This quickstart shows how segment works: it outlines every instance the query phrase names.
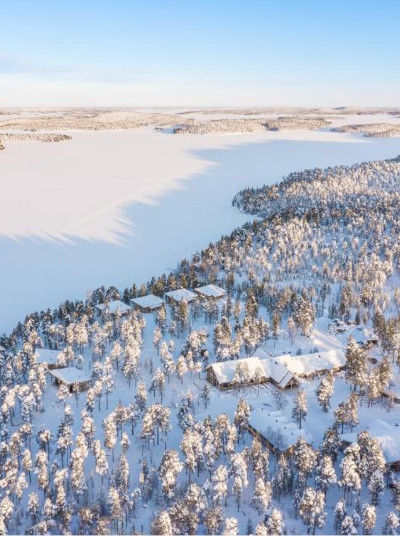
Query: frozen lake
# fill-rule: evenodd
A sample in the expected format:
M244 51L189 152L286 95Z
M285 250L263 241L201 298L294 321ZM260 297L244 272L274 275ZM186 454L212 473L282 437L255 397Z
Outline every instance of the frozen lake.
M326 132L269 132L257 134L213 136L172 135L148 129L132 131L74 132L72 141L59 143L9 142L0 154L0 173L2 188L0 207L0 332L7 332L29 312L56 306L63 300L83 297L89 289L112 284L120 288L145 281L176 266L179 261L244 222L248 219L230 206L235 192L246 186L276 182L288 172L309 167L356 163L360 161L393 157L400 153L400 138L377 139Z

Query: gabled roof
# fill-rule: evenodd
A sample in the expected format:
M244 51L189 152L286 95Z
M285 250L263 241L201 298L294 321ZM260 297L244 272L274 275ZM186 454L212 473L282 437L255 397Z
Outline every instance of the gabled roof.
M164 302L161 298L152 294L150 294L145 296L134 298L133 297L132 302L142 308L149 308L151 309L161 307Z
M306 376L326 370L330 370L342 367L344 367L346 363L346 358L344 352L340 349L333 349L328 351L299 355L293 355L285 354L272 359L286 366L291 373L299 377Z
M106 309L108 306L108 311L112 314L116 313L118 311L121 313L125 313L130 311L132 310L130 306L119 300L113 300L109 302L97 305L97 308L102 311Z
M260 347L255 353L260 359L269 361L274 360L276 364L282 365L294 375L300 376L305 376L326 370L331 370L345 366L346 362L346 358L342 349L333 349L325 351L299 355L285 354L273 357Z
M248 377L248 381L250 381L258 375L256 374L261 374L261 381L266 381L267 377L261 360L257 357L243 358L245 359L232 360L210 364L207 368L212 368L217 379L220 384L236 382L235 375L238 366L244 365L247 367Z
M303 429L299 429L297 425L293 422L288 420L280 411L270 411L266 409L260 408L251 413L248 421L250 426L259 433L280 452L284 452L295 444L299 437L303 437L307 443L311 443L312 437Z
M52 370L48 372L60 381L66 384L71 385L77 383L89 382L92 378L91 374L87 371L81 370L75 367L67 367L65 368Z
M185 288L182 288L167 292L165 295L171 299L177 302L181 302L181 301L185 300L188 302L192 301L197 298L197 295L193 292Z
M226 294L226 290L220 287L213 284L209 284L204 286L195 288L194 290L199 294L209 297L218 298L223 296Z
M293 373L290 371L286 365L276 360L272 356L268 359L261 360L263 366L267 377L272 380L281 387L284 388L287 386L294 377Z
M36 362L39 363L44 363L50 365L57 365L58 363L58 357L62 351L58 350L54 350L46 348L37 348L35 351Z

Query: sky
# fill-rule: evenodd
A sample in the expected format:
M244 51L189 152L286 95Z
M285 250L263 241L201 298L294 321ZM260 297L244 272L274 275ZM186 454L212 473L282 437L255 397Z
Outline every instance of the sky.
M0 4L0 107L25 106L328 106L335 105L400 106L400 0L69 0L2 0Z

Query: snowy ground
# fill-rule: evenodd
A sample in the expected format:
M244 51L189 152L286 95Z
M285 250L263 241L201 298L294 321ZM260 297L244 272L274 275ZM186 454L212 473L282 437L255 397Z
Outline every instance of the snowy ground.
M122 287L134 282L139 283L174 267L179 260L231 230L247 219L231 207L232 196L244 186L275 182L290 171L311 167L354 163L359 161L385 158L400 154L400 138L373 139L328 132L274 132L240 135L214 136L176 136L147 128L142 130L103 132L75 132L71 141L54 144L30 142L9 142L0 155L0 175L2 182L0 221L0 254L3 261L0 270L0 332L8 331L26 314L37 309L56 306L61 300L82 297L88 289L111 284Z

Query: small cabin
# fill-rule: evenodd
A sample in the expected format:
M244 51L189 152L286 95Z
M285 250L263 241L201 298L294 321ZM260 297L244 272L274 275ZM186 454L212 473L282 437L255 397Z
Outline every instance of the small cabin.
M175 304L178 304L184 301L189 303L195 300L199 296L193 292L185 288L180 288L166 293L165 296L168 302Z
M143 313L149 313L159 309L164 304L164 300L152 294L149 295L138 297L131 300L134 306L138 310Z
M102 313L106 312L112 315L120 314L122 316L129 314L133 310L130 306L119 300L113 300L102 304L99 304L96 306L99 312Z
M35 351L35 355L36 363L48 365L47 366L49 370L55 369L62 368L66 366L64 361L63 356L60 350L56 350L45 348L37 348Z
M283 454L289 457L293 455L294 449L299 437L303 437L307 444L311 444L311 436L306 432L304 428L300 429L297 424L289 420L279 411L270 411L261 407L251 413L248 420L248 430L251 435L260 439L263 444L267 446L273 452L277 455Z
M54 384L58 386L62 384L66 385L71 393L75 393L84 391L88 390L92 383L92 377L90 373L86 371L81 370L75 367L68 367L60 369L48 371L51 376Z
M198 287L194 289L197 294L202 298L212 300L217 300L225 296L226 294L226 290L220 287L213 284L209 284L201 287Z

